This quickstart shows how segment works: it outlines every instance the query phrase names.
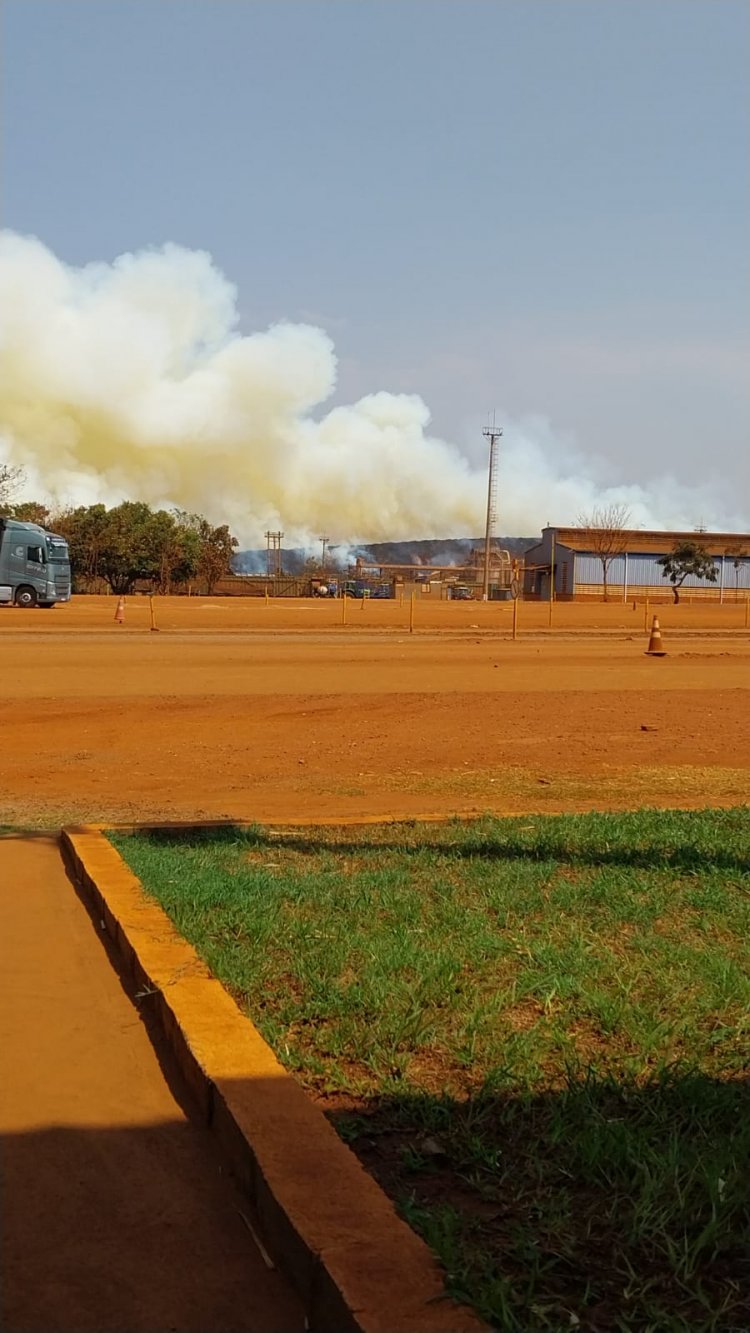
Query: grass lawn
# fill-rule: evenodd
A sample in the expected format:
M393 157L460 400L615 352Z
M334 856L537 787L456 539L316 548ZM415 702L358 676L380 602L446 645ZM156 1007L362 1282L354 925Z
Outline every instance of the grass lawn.
M281 835L231 829L189 836L164 833L111 836L115 845L241 1004L445 1265L450 1289L503 1330L740 1331L750 1322L750 807L730 810L486 819L478 823L315 830Z

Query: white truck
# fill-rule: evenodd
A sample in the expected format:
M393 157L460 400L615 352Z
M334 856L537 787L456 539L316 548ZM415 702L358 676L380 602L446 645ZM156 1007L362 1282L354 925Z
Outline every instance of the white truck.
M39 607L48 608L71 599L71 573L68 545L63 537L48 532L38 525L0 516L0 605L11 604L26 608Z

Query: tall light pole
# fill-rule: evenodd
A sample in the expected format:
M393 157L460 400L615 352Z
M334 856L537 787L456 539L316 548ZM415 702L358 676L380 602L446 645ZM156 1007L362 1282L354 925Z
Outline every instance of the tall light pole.
M489 442L488 495L485 540L483 585L482 600L489 601L491 546L497 520L497 461L499 450L499 442L503 433L502 427L496 426L493 418L493 424L483 429L483 435Z
M329 541L328 535L321 535L319 539L322 545L321 566L322 572L325 572L326 564L326 554Z

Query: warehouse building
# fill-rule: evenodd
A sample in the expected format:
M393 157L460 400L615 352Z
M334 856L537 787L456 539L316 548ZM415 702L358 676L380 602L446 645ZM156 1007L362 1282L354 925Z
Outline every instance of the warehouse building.
M715 584L689 575L680 589L681 601L710 599L725 602L750 598L750 534L627 530L618 534L618 552L612 556L607 572L607 595L613 600L643 597L672 599L672 587L658 563L659 557L671 553L676 543L684 541L699 542L713 558L717 573ZM541 541L527 551L524 560L524 597L548 601L553 570L555 597L561 600L604 596L603 560L597 551L602 535L587 528L547 526L543 531Z

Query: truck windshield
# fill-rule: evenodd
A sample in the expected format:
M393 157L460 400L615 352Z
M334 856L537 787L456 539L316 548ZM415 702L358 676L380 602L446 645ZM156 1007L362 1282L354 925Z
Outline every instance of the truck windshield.
M47 549L48 557L51 562L66 562L68 559L68 548L66 542L47 538Z

